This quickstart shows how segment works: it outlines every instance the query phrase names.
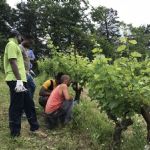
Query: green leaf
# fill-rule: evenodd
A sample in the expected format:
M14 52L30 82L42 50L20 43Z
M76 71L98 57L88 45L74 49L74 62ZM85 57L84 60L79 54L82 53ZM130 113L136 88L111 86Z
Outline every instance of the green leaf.
M121 52L125 50L126 49L126 45L122 45L118 47L117 50L119 52Z
M102 51L102 49L96 48L95 48L91 51L94 53L101 53Z
M135 40L129 40L129 43L135 45L137 44L137 41Z
M139 53L137 52L133 52L132 51L131 56L135 58L139 58L143 56Z
M53 44L48 44L49 49L50 48L53 48L54 47Z
M111 110L112 110L118 107L119 103L116 101L117 102L114 101L112 102L110 102L109 106Z
M101 77L97 74L95 74L94 77L95 80L99 79Z
M120 37L120 42L122 43L126 43L127 42L127 38L126 37L122 37L121 39Z

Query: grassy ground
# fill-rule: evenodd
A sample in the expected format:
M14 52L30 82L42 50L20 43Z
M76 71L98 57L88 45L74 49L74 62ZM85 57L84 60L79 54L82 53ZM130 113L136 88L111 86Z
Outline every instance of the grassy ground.
M94 145L91 140L86 133L86 132L81 134L79 131L73 130L74 126L71 124L66 127L55 129L57 130L47 130L44 123L44 119L42 115L42 111L37 101L38 99L38 93L39 87L37 87L35 98L36 107L39 123L40 121L41 130L47 134L48 134L48 138L44 139L41 138L30 134L29 130L29 126L27 121L24 117L22 120L22 124L21 137L15 139L11 139L9 135L8 120L8 115L9 97L9 93L8 88L4 81L2 77L1 76L0 85L0 135L0 150L26 150L24 149L33 150L31 149L38 150L66 150L89 149L95 149Z
M109 121L106 115L100 112L97 108L96 103L89 101L85 93L83 95L82 99L84 99L79 106L75 107L74 114L75 119L66 127L60 128L54 130L50 130L46 129L46 128L42 114L42 110L38 104L38 93L40 86L39 87L40 82L37 82L37 87L35 95L35 100L38 117L39 123L40 121L41 130L47 134L48 134L48 137L44 139L33 135L29 133L29 126L26 118L22 118L22 124L21 137L15 139L11 139L9 135L8 120L9 93L8 88L4 81L3 75L0 76L0 150L59 150L108 150L111 145L111 141L113 130L113 122ZM135 122L133 126L129 128L130 129L123 134L122 146L122 150L143 150L144 145L146 144L145 141L146 136L145 125L142 119L138 115L134 117Z

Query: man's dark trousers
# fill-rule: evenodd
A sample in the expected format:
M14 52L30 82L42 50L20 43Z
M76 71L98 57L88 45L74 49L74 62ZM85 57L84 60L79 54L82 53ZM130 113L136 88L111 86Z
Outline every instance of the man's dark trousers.
M72 113L73 105L73 103L74 105L73 100L65 100L62 105L61 108L60 108L57 110L49 114L46 114L46 121L48 124L50 129L55 128L57 126L58 126L59 121L60 122L64 124L69 123L67 122L71 121L72 117Z
M24 111L27 117L28 121L30 125L30 130L33 131L37 130L39 128L39 124L38 124L35 110L35 106L33 100L30 96L29 91L17 93L16 91L15 93L16 81L8 81L7 83L9 87L10 91L10 99L9 116L9 125L11 133L11 136L18 136L20 135L21 125L21 118L23 111ZM24 85L27 89L27 83L24 83Z

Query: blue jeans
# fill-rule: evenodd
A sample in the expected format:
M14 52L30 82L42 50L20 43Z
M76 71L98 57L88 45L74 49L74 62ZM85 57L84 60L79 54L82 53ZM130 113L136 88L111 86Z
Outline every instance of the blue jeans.
M27 84L30 95L32 99L33 99L36 86L32 76L29 74L27 74Z

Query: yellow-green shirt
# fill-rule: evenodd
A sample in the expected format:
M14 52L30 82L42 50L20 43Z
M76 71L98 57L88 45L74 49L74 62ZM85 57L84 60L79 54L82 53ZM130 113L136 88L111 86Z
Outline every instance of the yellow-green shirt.
M18 43L17 39L13 38L10 38L8 43L7 44L5 48L4 59L4 67L6 78L5 80L8 81L15 81L17 80L13 72L10 64L9 59L15 58L17 61L18 68L21 78L21 80L25 82L27 81L26 76L25 68L23 59L22 52L18 44Z

